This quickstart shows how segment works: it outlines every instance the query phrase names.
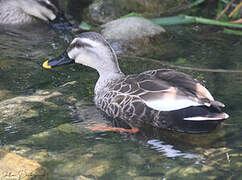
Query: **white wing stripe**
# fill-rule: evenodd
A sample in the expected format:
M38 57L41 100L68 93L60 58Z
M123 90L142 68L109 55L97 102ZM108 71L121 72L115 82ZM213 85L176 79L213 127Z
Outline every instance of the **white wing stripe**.
M220 120L229 118L229 115L225 113L219 113L221 114L214 115L214 117L199 116L193 117L188 117L183 119L183 120L194 121L199 121L214 120Z
M215 120L220 120L224 118L218 117L210 117L212 118L206 117L198 116L196 117L191 117L185 118L182 120L193 121L200 121Z
M153 109L161 111L170 111L177 110L185 108L192 106L199 106L203 105L198 103L198 102L193 101L189 99L166 99L162 100L150 100L144 101L146 105Z

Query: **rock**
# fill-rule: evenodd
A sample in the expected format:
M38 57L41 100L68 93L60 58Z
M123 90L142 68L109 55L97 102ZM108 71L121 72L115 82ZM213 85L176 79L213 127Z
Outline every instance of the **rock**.
M129 162L129 164L134 165L132 166L144 165L145 163L145 159L140 156L140 155L133 153L130 152L126 154L126 157Z
M147 37L151 37L160 33L165 32L165 29L158 25L144 18L136 17L130 17L126 18L123 18L112 21L101 26L102 30L101 31L102 35L107 39L124 40L126 41L131 40L139 39Z
M92 178L88 178L84 176L80 175L80 176L75 177L75 180L94 180Z
M115 19L121 15L119 10L118 10L115 8L114 7L116 6L114 1L110 0L105 1L101 0L95 0L90 6L85 9L83 14L85 20L91 23L96 23L100 24L108 22Z
M190 176L188 175L197 174L201 172L197 169L193 167L189 167L187 168L181 168L179 172L181 175L181 176L188 177Z
M139 177L135 177L134 180L161 180L166 178L159 177L145 176L137 176Z
M36 162L25 158L18 155L14 153L9 152L2 150L0 150L0 179L22 180L33 179L39 179L43 180L46 179L46 171L40 164Z
M9 97L11 97L11 91L7 90L0 90L0 101L8 98Z
M21 96L6 100L0 102L0 122L6 121L9 122L15 122L20 121L24 119L34 117L39 115L39 113L35 110L33 108L35 104L36 103L40 103L47 104L55 106L54 104L50 104L49 102L45 102L46 99L53 97L59 96L62 94L58 92L52 92L52 93L39 90L35 94L27 96Z
M110 43L113 48L117 54L121 54L130 55L128 54L143 56L149 54L161 56L168 52L169 53L175 47L171 48L169 43L170 35L169 33L165 33L165 29L158 25L152 22L147 19L138 17L129 17L127 18L123 18L112 21L101 26L100 32ZM172 51L171 54L175 54Z
M133 1L127 0L94 0L92 4L83 10L83 20L92 23L96 24L96 23L100 24L109 22L110 21L121 17L132 12L140 13L144 17L148 18L159 17L161 14L169 12L169 10L178 7L178 8L185 4L185 0L162 0L164 1L156 0L152 0L152 3L146 0L131 0Z
M110 166L110 162L108 161L103 161L103 164L100 164L95 167L92 168L86 171L84 174L90 176L90 175L96 177L100 177L104 175L105 173L106 172L107 172Z

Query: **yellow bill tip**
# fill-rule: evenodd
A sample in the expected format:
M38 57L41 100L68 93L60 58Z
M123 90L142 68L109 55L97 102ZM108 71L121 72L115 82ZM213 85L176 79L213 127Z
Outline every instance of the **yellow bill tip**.
M53 68L52 67L48 65L48 60L44 62L42 66L47 69Z

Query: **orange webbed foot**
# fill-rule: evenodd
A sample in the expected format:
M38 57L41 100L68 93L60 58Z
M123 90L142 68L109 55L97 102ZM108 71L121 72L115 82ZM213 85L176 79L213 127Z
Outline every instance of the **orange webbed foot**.
M86 127L89 129L93 131L111 131L122 132L135 133L139 132L139 129L135 128L130 129L120 128L108 126L98 123L95 123L94 126L92 126Z

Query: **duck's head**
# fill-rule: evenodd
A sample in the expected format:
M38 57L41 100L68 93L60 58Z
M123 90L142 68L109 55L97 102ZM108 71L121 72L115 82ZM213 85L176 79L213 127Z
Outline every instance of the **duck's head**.
M91 67L95 69L100 73L98 74L107 73L120 73L120 71L116 55L114 51L110 45L104 38L103 36L95 32L86 32L81 34L73 40L65 52L61 55L60 56L49 61L44 62L43 67L46 68L51 68L56 67L62 65L73 63L77 63L85 65Z
M22 11L29 15L43 20L51 24L54 28L62 30L70 29L71 25L64 16L64 15L58 8L58 1L56 0L16 0L12 2L13 5L18 7L18 8L22 9Z

